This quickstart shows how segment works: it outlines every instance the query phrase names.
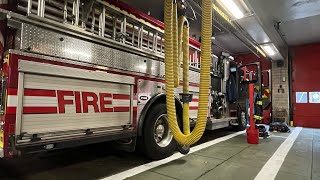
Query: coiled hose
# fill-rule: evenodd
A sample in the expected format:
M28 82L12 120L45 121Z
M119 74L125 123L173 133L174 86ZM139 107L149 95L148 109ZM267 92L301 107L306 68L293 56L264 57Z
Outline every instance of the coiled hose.
M178 51L174 49L182 49L174 45L181 44L175 42L178 37L174 35L173 31L177 29L174 23L176 16L176 5L173 4L173 0L165 0L164 16L165 30L165 70L166 92L166 96L168 119L168 123L175 139L180 145L190 146L200 139L206 127L208 106L210 72L211 50L212 20L212 15L211 0L202 0L202 30L201 35L202 39L201 56L200 79L198 114L196 125L193 131L190 134L189 115L189 104L184 102L183 109L184 133L182 133L177 122L174 92L175 84L176 86L175 79L177 79L177 73L180 69L180 61L174 53ZM183 42L182 46L183 52L183 65L184 69L183 74L183 92L188 94L189 88L188 70L189 66L189 31L188 27L183 27ZM177 56L181 57L181 54Z

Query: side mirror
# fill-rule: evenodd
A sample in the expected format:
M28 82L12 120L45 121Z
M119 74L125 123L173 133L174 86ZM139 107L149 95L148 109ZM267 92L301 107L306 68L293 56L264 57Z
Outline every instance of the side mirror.
M258 66L255 64L251 64L247 65L244 65L239 67L239 71L240 83L244 84L255 83L257 82L259 77L258 72Z

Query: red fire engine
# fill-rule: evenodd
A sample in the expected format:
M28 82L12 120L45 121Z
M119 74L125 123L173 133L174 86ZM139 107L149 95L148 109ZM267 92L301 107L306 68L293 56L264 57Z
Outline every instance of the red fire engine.
M18 3L4 6L0 10L1 23L3 28L0 34L7 40L1 42L5 51L3 59L2 72L0 130L0 157L9 157L29 153L59 149L93 143L117 140L117 145L127 150L134 150L136 145L140 145L148 157L155 159L163 158L172 154L176 148L176 144L168 126L165 100L163 26L161 22L141 13L118 1L108 0L94 0L82 2L75 0L18 0ZM236 66L228 55L218 58L212 54L212 67L210 97L208 101L208 117L207 129L211 130L230 126L234 126L238 130L244 130L246 123L242 110L236 102L228 102L226 96L226 86L231 68ZM194 95L190 107L190 119L192 123L196 122L198 106L199 84L200 48L201 44L190 38L190 92ZM183 89L179 86L176 90L176 103L178 116L181 117L182 106L178 96Z

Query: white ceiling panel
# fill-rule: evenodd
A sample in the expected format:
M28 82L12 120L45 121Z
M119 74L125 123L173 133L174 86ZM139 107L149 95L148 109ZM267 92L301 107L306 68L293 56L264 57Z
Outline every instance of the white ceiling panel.
M237 22L252 38L259 44L263 44L269 42L270 42L270 40L268 36L264 31L263 29L257 21L255 17L256 16L251 16L247 17L237 20Z
M293 45L309 44L311 43L320 42L320 15L316 15L318 16L314 16L296 20L286 22L281 25L281 30L284 34L288 44Z

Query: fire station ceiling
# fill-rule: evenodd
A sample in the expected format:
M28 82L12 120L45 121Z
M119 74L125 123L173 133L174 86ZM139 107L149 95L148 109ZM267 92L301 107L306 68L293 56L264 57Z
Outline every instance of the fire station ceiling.
M245 0L231 1L244 13L236 19L234 14L221 4L220 0L215 0L219 3L214 3L227 14L236 25L237 29L226 28L225 23L214 22L213 35L215 39L213 49L214 53L218 54L222 51L229 52L232 54L236 54L252 52L261 56L261 53L257 53L257 47L263 50L267 56L274 60L282 60L287 56L288 46L312 43L313 42L320 42L320 0L259 0ZM163 0L153 0L155 1L143 0L136 1L128 0L122 0L127 4L162 21L163 21ZM195 39L199 41L201 24L201 0L187 0L192 3L193 11L189 8L187 14L190 19L196 17L196 20L191 20L191 36ZM218 17L216 12L215 17Z
M320 42L320 0L267 0L247 0L252 7L259 18L269 31L274 28L271 23L277 22L281 22L280 26L280 30L283 35L289 46L305 44L316 42Z
M216 40L213 45L213 52L218 55L222 52L228 52L232 54L246 53L250 52L248 48L238 39L219 24L214 22L213 30L213 34ZM153 0L155 1L143 0L136 1L128 0L124 0L122 1L133 7L138 9L143 12L163 22L163 0ZM201 34L201 9L193 5L193 11L190 9L187 10L187 16L189 17L191 29L190 36L195 39L199 41ZM193 1L196 3L200 5L199 0Z
M159 20L163 22L164 3L164 1L162 0L151 0L153 1L147 0L122 0L122 2L124 2L132 7L137 9Z

